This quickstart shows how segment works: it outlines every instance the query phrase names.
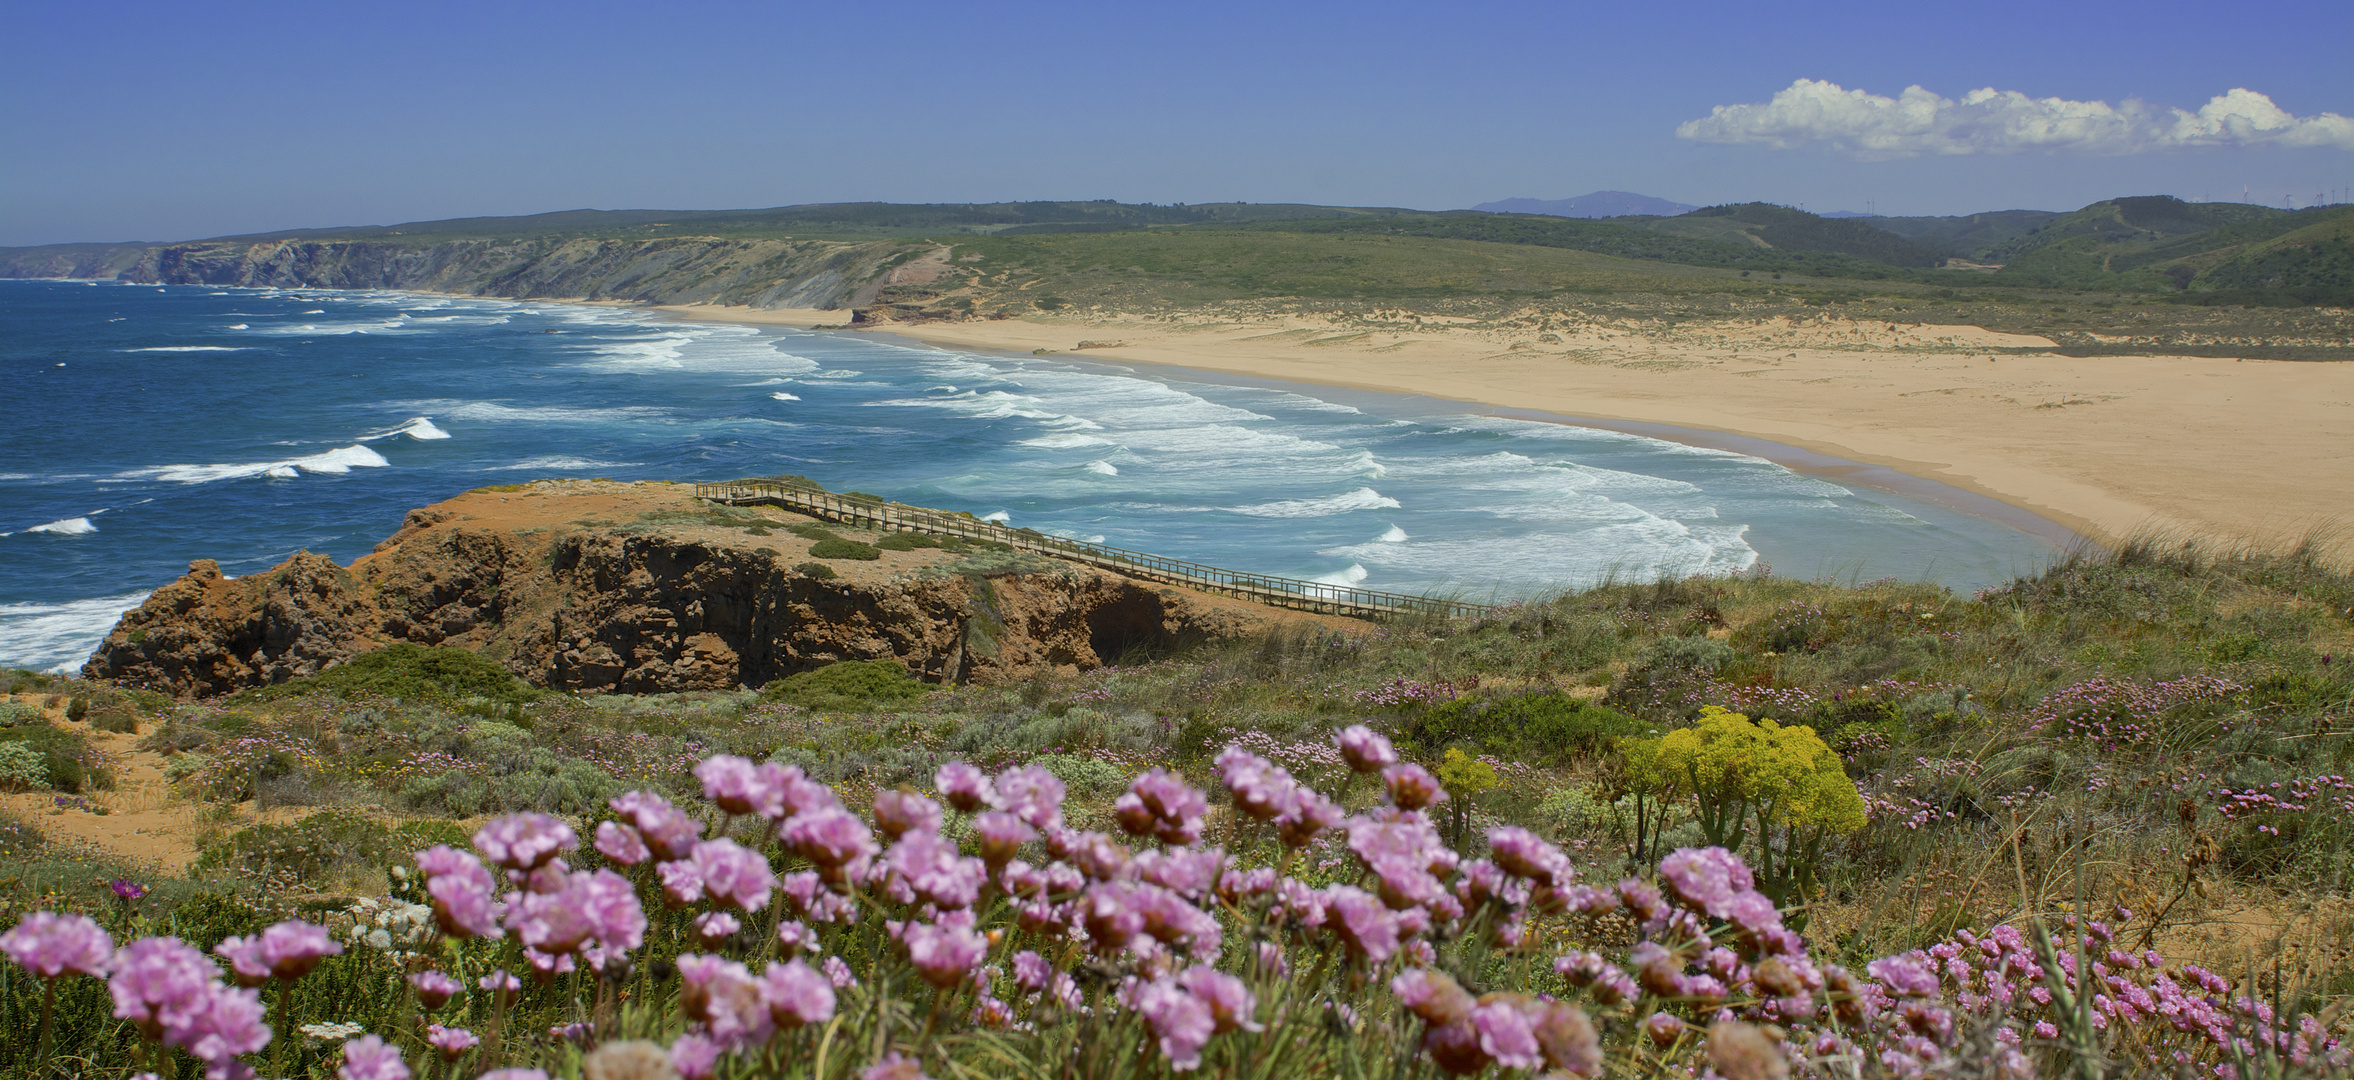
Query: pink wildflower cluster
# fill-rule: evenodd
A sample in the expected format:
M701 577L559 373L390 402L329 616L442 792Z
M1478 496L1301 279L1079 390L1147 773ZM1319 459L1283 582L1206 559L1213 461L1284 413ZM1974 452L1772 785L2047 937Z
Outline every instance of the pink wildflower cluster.
M2220 700L2245 692L2248 687L2216 675L2193 675L2170 681L2096 678L2080 682L2049 695L2028 712L2027 720L2038 730L2051 735L2082 739L2113 747L2140 745L2158 737L2165 714L2187 705Z
M1427 683L1403 677L1398 677L1369 689L1356 691L1352 696L1357 704L1364 707L1391 709L1414 705L1439 703L1452 700L1460 695L1477 689L1477 678L1470 679L1460 686L1450 681Z
M2032 931L2004 925L1982 935L1965 930L1927 949L1874 961L1851 1006L1857 1031L1878 1034L1882 1064L1900 1075L1926 1075L1957 1048L1967 1018L1979 1026L1993 1024L2000 1053L2018 1057L2020 1047L2057 1041L2070 1018L2065 1006L2091 994L2089 1018L2097 1038L2130 1054L2130 1071L2169 1075L2201 1063L2265 1053L2296 1067L2336 1073L2354 1063L2354 1056L2310 1014L2292 1022L2255 997L2234 994L2231 980L2195 965L2168 966L2158 952L2123 950L2107 922L2070 918L2037 949ZM2114 912L2120 923L2131 919L2131 911ZM2086 956L2085 971L2079 970L2078 949ZM2023 1064L2012 1075L2030 1074Z

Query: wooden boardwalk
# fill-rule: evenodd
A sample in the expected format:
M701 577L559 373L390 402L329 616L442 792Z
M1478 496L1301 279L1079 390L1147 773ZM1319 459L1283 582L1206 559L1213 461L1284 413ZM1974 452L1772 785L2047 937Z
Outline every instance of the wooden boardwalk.
M1450 617L1477 617L1492 611L1492 605L1336 585L1231 570L1102 545L1066 539L955 514L852 495L844 495L781 480L748 479L694 485L697 498L728 505L773 505L810 516L853 525L999 543L1024 551L1092 566L1142 580L1165 583L1307 612L1377 619L1409 613L1427 613Z

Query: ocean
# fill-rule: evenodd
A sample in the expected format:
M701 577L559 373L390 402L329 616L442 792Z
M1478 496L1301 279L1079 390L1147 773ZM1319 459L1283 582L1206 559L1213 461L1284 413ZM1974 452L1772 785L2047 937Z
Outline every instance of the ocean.
M1010 357L941 349L865 334L687 322L632 308L359 291L254 289L0 280L0 666L69 670L84 661L121 612L204 557L236 576L266 570L301 548L349 562L397 529L404 512L478 486L552 477L689 480L798 473L828 485L1213 565L1333 583L1476 598L1522 597L1602 581L1771 570L1784 576L1924 580L1970 590L2040 569L2057 551L2048 537L1924 494L1805 476L1759 456L1407 397L1286 385L1062 357Z

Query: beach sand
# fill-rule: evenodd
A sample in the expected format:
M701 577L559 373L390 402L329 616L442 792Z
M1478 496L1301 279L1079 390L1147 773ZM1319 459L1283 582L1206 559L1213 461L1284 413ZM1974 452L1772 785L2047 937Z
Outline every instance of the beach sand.
M1410 394L1584 418L1644 422L1743 435L1893 470L1985 495L2107 542L2155 528L2208 538L2279 543L2354 517L2354 364L2150 356L2074 358L2051 354L2048 340L1957 326L1856 323L1837 316L1726 323L1609 322L1530 314L1484 322L1376 312L1364 316L1258 315L1215 310L1173 315L1093 314L877 326L873 330L946 346L1063 356L1080 361L1164 365L1269 379ZM687 318L800 326L844 324L848 312L687 306L663 309ZM2337 537L2336 556L2354 558L2354 537Z

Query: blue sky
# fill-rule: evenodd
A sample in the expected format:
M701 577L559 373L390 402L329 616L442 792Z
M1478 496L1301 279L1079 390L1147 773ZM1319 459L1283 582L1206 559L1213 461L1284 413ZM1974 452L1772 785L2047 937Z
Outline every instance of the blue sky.
M2068 209L2109 195L2157 193L2307 205L2318 192L2354 188L2354 142L2338 143L2325 114L2354 115L2354 4L1994 3L1956 4L1019 4L37 3L1 4L0 244L194 237L271 229L596 207L719 208L867 199L906 201L1096 198L1159 202L1274 201L1451 208L1512 196L1550 198L1621 188L1698 204L1751 200L1915 215L2017 207ZM1678 136L1718 106L1763 105L1802 78L1891 98L1917 84L1948 103L1929 133L1873 142L1846 119L1745 119ZM2149 102L2136 136L2030 145L1983 140L2007 115L1969 115L1964 95L1980 88L2079 102ZM2238 87L2266 95L2304 136L2161 138L2167 119Z

